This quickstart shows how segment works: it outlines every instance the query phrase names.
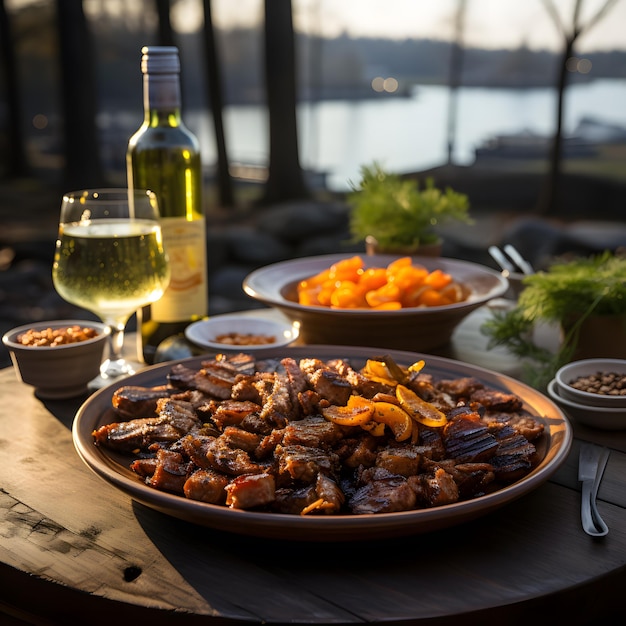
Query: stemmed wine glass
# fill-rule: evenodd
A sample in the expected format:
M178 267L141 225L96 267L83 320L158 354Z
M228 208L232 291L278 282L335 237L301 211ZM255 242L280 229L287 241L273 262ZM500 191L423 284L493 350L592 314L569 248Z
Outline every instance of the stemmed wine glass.
M98 388L135 372L135 366L122 355L125 327L132 314L141 307L154 302L160 298L168 284L170 275L169 262L163 247L156 196L151 191L115 188L76 191L67 193L63 197L52 275L55 289L67 301L92 312L111 328L108 359L102 364L100 377L91 383L91 388Z

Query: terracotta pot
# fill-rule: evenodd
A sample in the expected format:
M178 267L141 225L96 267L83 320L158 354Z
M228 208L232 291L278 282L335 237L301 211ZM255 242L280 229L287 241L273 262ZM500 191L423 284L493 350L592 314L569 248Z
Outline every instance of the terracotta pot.
M572 360L601 357L626 359L626 315L596 315L588 317L581 325L577 345ZM563 325L563 332L566 336L576 321L572 321Z
M365 240L366 252L367 256L373 256L379 254L395 254L403 256L421 256L436 257L441 256L443 243L441 239L431 244L420 245L418 248L410 247L401 247L387 248L381 247L375 237L371 236L367 236Z

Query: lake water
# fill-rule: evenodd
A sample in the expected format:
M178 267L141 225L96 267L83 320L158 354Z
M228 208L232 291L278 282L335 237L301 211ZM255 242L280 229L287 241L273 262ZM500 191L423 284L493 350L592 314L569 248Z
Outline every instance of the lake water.
M400 172L418 171L445 163L447 159L447 126L450 91L443 86L419 86L411 97L356 101L329 101L300 104L298 111L301 163L303 167L328 172L328 187L337 191L349 189L350 181L358 181L360 167L376 160L390 170ZM556 92L551 89L507 89L461 88L458 92L457 131L453 155L457 164L468 165L474 161L474 148L493 135L527 130L540 134L552 134L556 115ZM568 88L565 107L565 133L572 133L585 116L626 127L626 80L600 80ZM229 106L225 108L224 119L228 156L234 162L266 164L268 149L266 110L259 106ZM190 127L200 138L205 163L213 163L216 157L212 120L207 116L189 111L185 116Z

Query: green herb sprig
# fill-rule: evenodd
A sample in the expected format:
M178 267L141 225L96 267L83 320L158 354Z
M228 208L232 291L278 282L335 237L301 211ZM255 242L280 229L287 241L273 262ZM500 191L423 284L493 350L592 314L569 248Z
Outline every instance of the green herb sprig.
M455 220L472 223L469 213L469 201L467 196L446 187L445 193L436 187L431 177L427 180L424 188L420 189L417 181L412 179L403 179L396 174L386 172L377 162L370 166L362 166L361 171L361 179L358 186L352 185L352 191L348 196L348 201L352 208L350 216L350 231L354 241L362 241L368 236L374 236L382 248L390 249L396 247L417 248L421 245L437 242L438 238L435 228L439 225Z

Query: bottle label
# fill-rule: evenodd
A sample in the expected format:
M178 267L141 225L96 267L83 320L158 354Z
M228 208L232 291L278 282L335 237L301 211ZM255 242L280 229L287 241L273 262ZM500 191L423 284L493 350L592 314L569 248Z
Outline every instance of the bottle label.
M189 221L184 218L169 217L160 219L162 230L164 246L169 257L171 272L170 284L161 299L151 305L151 319L158 322L176 322L200 318L206 316L208 311L208 300L206 254L205 221L203 217Z

